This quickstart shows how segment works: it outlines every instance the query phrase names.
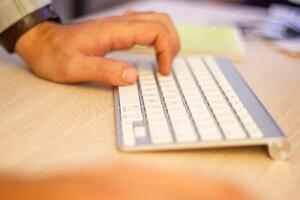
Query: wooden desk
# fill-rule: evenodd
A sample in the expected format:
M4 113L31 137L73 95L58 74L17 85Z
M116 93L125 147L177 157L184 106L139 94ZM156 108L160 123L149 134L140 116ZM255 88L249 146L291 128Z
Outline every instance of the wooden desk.
M234 181L254 191L264 199L279 200L284 199L295 200L300 199L300 94L300 59L287 56L272 49L268 44L253 41L246 43L248 53L244 62L236 63L238 70L289 138L293 148L293 154L289 161L272 161L268 156L265 148L259 147L234 148L153 153L123 153L116 150L115 138L112 88L94 84L62 85L39 79L30 73L23 62L16 56L10 56L0 49L0 173L48 174L63 170L71 170L90 166L99 167L109 162L121 160L130 161L152 166L156 168L167 168L174 171L191 171L196 174L204 172L227 180Z

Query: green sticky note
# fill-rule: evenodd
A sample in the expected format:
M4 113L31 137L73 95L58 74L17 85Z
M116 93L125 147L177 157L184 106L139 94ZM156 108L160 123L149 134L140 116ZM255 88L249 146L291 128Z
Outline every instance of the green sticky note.
M183 53L192 53L207 54L224 56L231 57L239 57L243 56L243 50L240 37L237 30L232 27L224 27L202 26L194 26L179 25L177 28L180 37L181 43L181 49Z

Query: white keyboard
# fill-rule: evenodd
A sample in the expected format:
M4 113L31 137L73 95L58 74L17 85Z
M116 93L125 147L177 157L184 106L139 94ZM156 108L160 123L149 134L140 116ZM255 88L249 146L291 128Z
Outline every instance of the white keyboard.
M115 92L116 120L118 147L125 151L166 150L233 146L252 145L268 145L271 157L275 159L286 159L291 151L285 136L237 72L229 61L220 58L208 57L191 56L176 58L173 63L172 72L169 76L164 76L157 72L156 66L153 61L137 60L132 61L137 67L139 74L139 80L135 85L119 87Z

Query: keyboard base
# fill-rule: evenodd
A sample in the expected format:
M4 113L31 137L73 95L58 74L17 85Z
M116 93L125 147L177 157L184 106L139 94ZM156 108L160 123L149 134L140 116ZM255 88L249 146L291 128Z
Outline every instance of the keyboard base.
M284 137L272 138L268 138L250 139L248 138L244 140L227 140L202 142L188 143L178 143L174 142L169 144L159 144L161 145L154 144L150 143L152 142L146 143L138 144L134 146L124 146L122 140L121 124L120 119L116 121L116 136L117 146L120 151L125 152L131 153L138 152L146 152L153 151L151 152L170 151L190 150L201 149L221 148L236 147L259 146L267 146L268 150L269 157L275 160L285 160L289 158L291 151L291 147L288 141ZM115 111L115 115L120 117L120 109L118 95L118 90L114 88Z
M162 76L156 73L151 67L155 67L144 62L138 63L133 58L133 64L137 64L139 70L140 76L139 80L135 86L116 88L114 92L117 145L120 150L125 151L161 151L210 148L261 145L267 146L270 157L274 159L287 159L291 153L291 148L284 134L280 129L262 104L240 75L233 65L227 59L219 58L203 57L201 63L198 58L194 58L190 57L188 61L183 57L173 64L172 76L162 78ZM225 108L229 111L230 116L236 115L234 122L240 124L238 129L231 130L231 127L218 122L218 126L222 131L222 135L218 134L214 131L198 130L198 124L201 129L202 118L197 118L199 121L193 121L194 117L197 117L198 112L193 112L193 106L197 109L197 103L193 104L195 98L196 94L202 107L208 107L211 114L208 118L212 117L217 121L223 117L227 118L229 115L222 115L223 111L218 113L221 102L227 101L222 106L221 110ZM149 123L147 113L150 112L151 120L155 120L151 111L146 109L155 102L160 105L165 117L160 116L159 121L159 126ZM188 126L175 131L174 125L179 122L175 120L175 116L186 120L192 122L193 127ZM249 122L254 123L259 130L260 134L249 128ZM173 98L181 99L182 104L177 108L174 104ZM156 94L159 98L153 98L154 93L151 91L155 88ZM132 115L126 113L132 113L132 109L139 112ZM190 133L195 131L199 133L195 136ZM247 116L253 120L244 121ZM178 89L179 93L173 94L173 91ZM208 115L204 116L205 123L207 120ZM230 91L234 91L234 95L230 95ZM183 121L186 126L190 122ZM161 108L155 107L159 112ZM156 81L157 87L153 87ZM193 92L189 93L191 87ZM241 102L239 105L236 99ZM240 112L242 107L244 112ZM202 96L199 97L199 91ZM244 131L241 132L241 126ZM181 112L180 116L177 111ZM183 58L187 63L183 62ZM205 101L201 103L201 99ZM199 112L203 112L202 108ZM245 116L245 112L249 114ZM158 113L154 113L156 117ZM174 124L172 121L174 116Z

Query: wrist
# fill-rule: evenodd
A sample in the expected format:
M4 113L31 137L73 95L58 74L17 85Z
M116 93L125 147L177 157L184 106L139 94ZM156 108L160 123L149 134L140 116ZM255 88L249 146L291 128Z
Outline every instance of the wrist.
M0 42L3 46L8 52L12 53L15 51L16 45L17 42L20 37L34 27L43 22L47 21L51 21L60 22L60 19L51 5L50 6L46 6L24 16L15 23L2 32L1 31L0 38Z
M41 37L44 37L52 33L59 25L53 22L47 21L45 21L35 26L25 33L17 40L15 48L16 52L24 58L25 57L33 51L37 53L38 51L38 47L42 45L39 41L40 41Z

